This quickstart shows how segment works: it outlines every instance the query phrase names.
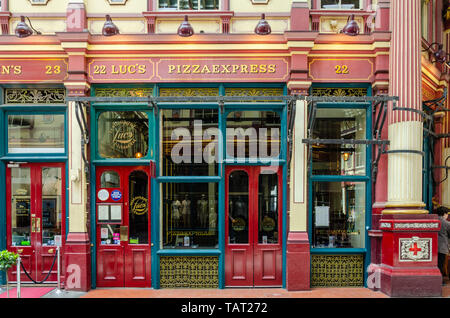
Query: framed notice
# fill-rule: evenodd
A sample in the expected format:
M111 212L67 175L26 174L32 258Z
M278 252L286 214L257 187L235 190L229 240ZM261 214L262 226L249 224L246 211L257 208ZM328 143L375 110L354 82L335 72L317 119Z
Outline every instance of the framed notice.
M328 227L329 225L329 206L316 206L315 209L315 226L318 227Z
M122 219L122 204L97 204L97 219L99 223L121 223Z

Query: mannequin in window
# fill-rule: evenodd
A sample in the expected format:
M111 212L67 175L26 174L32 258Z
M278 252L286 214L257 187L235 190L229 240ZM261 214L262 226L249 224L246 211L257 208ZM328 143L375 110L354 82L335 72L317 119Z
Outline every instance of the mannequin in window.
M202 193L201 198L197 203L198 213L197 217L200 225L201 227L205 227L207 226L208 212L208 203L206 199L206 195Z
M183 225L188 228L191 227L190 217L191 213L190 209L191 202L189 199L188 195L186 194L184 199L181 204L181 212L183 220Z
M171 206L172 215L173 225L178 228L180 224L181 214L181 203L178 199L178 195L174 195L174 199Z

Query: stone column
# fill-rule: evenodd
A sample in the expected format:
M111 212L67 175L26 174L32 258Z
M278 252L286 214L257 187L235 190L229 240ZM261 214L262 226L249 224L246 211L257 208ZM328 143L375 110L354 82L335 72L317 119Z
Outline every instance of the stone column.
M388 185L387 202L380 221L380 228L383 232L381 252L381 263L378 270L381 291L391 296L441 296L441 276L437 267L437 233L440 224L435 215L429 215L422 200L422 164L423 124L421 115L412 111L394 110L391 102L388 112L388 136L390 143L388 158ZM389 95L400 97L396 107L415 109L413 110L422 111L421 54L421 0L392 0L391 4L390 23L392 36L391 41L389 75Z
M86 291L91 288L91 250L89 234L90 228L89 215L89 175L86 169L90 166L84 162L83 156L89 160L88 146L82 142L82 130L77 119L77 106L75 102L68 102L68 146L69 158L68 162L69 180L68 185L69 201L68 205L69 231L66 239L64 259L65 289L69 290ZM67 31L56 34L68 56L68 76L64 83L69 96L88 96L90 86L87 80L86 71L86 57L89 34L86 30L86 12L83 0L70 0L67 9ZM78 113L78 118L84 115L88 125L90 120L82 106Z

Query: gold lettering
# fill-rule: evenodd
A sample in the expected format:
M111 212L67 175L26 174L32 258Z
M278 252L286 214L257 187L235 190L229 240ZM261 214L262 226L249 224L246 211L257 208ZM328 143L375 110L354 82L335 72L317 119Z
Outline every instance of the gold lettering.
M127 70L126 65L119 65L119 70L121 74L126 74Z
M221 71L219 71L220 65L213 65L213 71L211 71L215 74L217 74Z
M235 73L239 70L240 66L235 64L232 66L232 73Z
M269 64L268 67L268 72L271 73L275 73L276 69L276 65L274 64Z
M2 74L9 74L10 72L10 66L8 66L2 65L1 75Z
M200 73L200 65L193 65L193 69L192 73L196 74Z
M190 67L191 69L191 65L183 65L183 74L190 74L191 72Z
M265 64L260 64L260 68L259 69L260 73L266 73L267 71L267 65Z
M250 67L250 73L258 73L258 65L254 64L251 64Z
M131 75L132 74L136 73L136 66L134 65L129 65L128 67L128 71Z
M248 66L246 65L241 65L241 73L248 73Z
M222 73L227 73L227 74L231 73L230 69L228 69L232 66L230 65L221 65L222 69L221 73L224 74Z
M116 70L116 66L114 65L112 65L112 74L119 74L119 72L120 71Z
M14 66L14 74L17 75L21 74L22 72L22 66L18 65Z
M208 66L206 65L204 65L201 71L202 74L207 73L211 73L211 72Z
M146 65L142 65L144 64L138 66L138 73L141 74L145 74L146 72Z
M168 73L171 74L172 74L175 69L175 65L169 65L169 68Z

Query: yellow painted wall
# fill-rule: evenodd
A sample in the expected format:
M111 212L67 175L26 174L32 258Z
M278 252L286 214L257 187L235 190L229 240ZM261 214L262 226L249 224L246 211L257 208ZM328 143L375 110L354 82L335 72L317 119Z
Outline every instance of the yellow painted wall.
M107 0L85 0L85 5L86 9L89 14L107 14L107 13L111 14L120 13L122 14L127 13L140 14L145 11L147 11L147 0L128 0L125 5L110 5Z
M114 24L118 27L121 34L139 34L146 33L146 22L145 18L135 19L125 19L113 18ZM88 28L91 34L101 34L103 26L105 22L105 18L92 18L88 20Z
M220 18L200 19L196 19L190 18L189 22L193 28L195 33L198 34L202 31L205 33L221 33L221 22ZM155 27L155 33L166 33L175 34L178 28L183 20L183 16L178 19L157 19Z
M231 20L231 33L253 33L256 26L260 18L261 17L255 17L254 19L250 18L235 18ZM275 18L271 19L266 16L266 21L270 24L272 33L283 33L289 29L289 18Z
M293 0L269 0L268 4L253 4L251 0L230 0L230 10L237 12L259 12L263 13L263 12L267 13L274 12L290 12ZM295 2L301 2L300 0Z
M53 34L56 32L66 32L66 20L61 18L50 18L42 17L36 18L31 16L30 18L33 28L45 35L48 34ZM9 21L10 27L10 34L14 34L15 27L19 21L20 23L20 19L19 17L13 18ZM25 23L29 24L27 19Z
M46 5L32 5L29 0L9 0L9 11L13 13L65 13L69 2L69 0L49 0ZM96 2L101 2L100 0L96 0Z

